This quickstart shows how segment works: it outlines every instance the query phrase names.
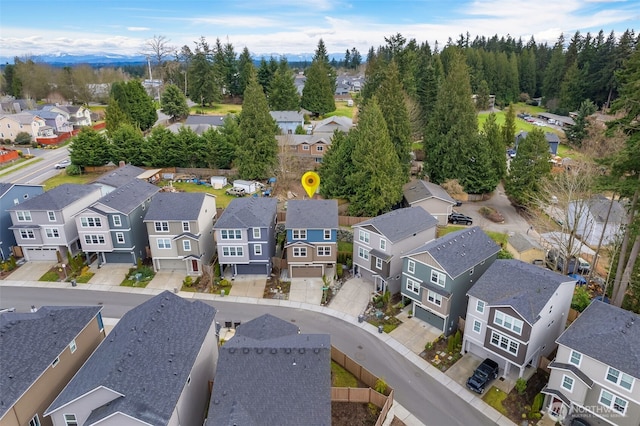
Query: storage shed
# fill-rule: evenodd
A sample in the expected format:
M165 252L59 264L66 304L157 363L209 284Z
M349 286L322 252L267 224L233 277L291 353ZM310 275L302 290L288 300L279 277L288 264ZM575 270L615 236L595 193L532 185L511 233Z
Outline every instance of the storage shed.
M227 177L223 176L213 176L210 178L211 184L213 189L221 189L225 187L228 184Z
M256 192L257 190L256 183L251 181L243 180L235 180L233 183L233 187L236 188L240 188L244 189L246 193L251 194Z

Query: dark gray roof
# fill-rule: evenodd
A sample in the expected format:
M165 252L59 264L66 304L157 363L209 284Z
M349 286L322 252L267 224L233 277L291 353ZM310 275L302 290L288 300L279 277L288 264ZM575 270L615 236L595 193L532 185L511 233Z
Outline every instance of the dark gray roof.
M373 218L354 226L372 225L378 232L390 241L394 243L421 232L428 229L436 227L439 222L433 216L420 207L410 207L395 210Z
M187 125L205 125L214 126L218 127L223 125L224 121L227 116L219 115L189 115L184 123Z
M12 183L8 183L0 182L0 198L2 197L10 190L14 187L23 187L34 188L38 187L42 188L42 185L26 184Z
M592 388L594 381L590 378L576 366L572 364L562 363L554 361L549 364L548 368L554 368L562 370L571 371L575 375L589 387Z
M547 386L545 386L541 391L541 393L551 395L553 395L561 399L567 406L571 406L572 405L571 400L564 395L561 391L554 389L552 389Z
M215 224L213 229L236 229L241 228L243 229L257 227L269 227L274 223L274 219L277 212L277 201L275 198L255 197L246 197L242 198L234 198L224 210Z
M127 312L52 404L45 412L49 413L101 386L124 395L94 410L86 422L91 424L119 412L153 425L167 425L206 336L214 320L216 309L199 301L188 301L166 290Z
M330 334L298 334L298 327L288 322L269 315L264 315L240 326L236 335L221 347L206 426L228 426L232 425L255 426L267 425L300 426L331 425L331 363Z
M280 122L304 122L304 116L302 112L296 111L270 111L270 114L275 121Z
M99 191L98 186L75 184L63 184L32 198L27 200L14 207L9 208L8 210L28 210L33 211L42 210L49 210L58 211L63 209L69 205L87 196L93 192Z
M450 233L442 237L427 243L422 246L407 253L406 256L428 252L445 270L450 276L454 278L483 261L499 252L500 247L477 226Z
M611 202L611 200L600 194L598 194L587 201L587 207L591 215L592 215L596 222L600 223L604 223L607 217L607 215ZM625 209L620 202L614 201L613 206L612 204L607 223L614 224L626 223L626 213Z
M287 205L286 226L287 229L337 229L339 225L338 222L338 207L337 200L321 200L311 199L309 200L290 200Z
M599 361L634 377L640 380L640 317L633 313L600 301L593 301L581 314L563 333L556 341L561 344Z
M517 312L530 324L534 324L537 320L541 311L560 285L567 282L575 280L561 274L515 259L508 259L504 260L496 260L482 275L468 292L469 295L484 301L491 306L510 306Z
M179 193L163 192L155 195L150 204L146 215L144 221L163 220L182 220L186 221L191 220L197 220L206 195L205 193ZM212 217L216 213L212 211Z
M403 187L403 195L406 201L410 204L431 198L437 198L455 205L456 201L440 186L436 184L422 180L414 181L406 183Z
M103 308L99 306L76 306L72 307L60 306L44 306L33 313L0 313L0 419L49 367L52 363Z
M102 197L98 202L99 203L125 214L129 213L146 200L151 197L159 191L160 188L145 181L133 178L134 179Z
M95 183L104 184L116 188L125 184L134 178L145 172L145 169L140 168L129 164L123 166L105 173L93 182Z
M509 237L508 241L510 245L520 253L527 250L534 248L541 248L540 245L530 239L526 235L519 233L515 233Z

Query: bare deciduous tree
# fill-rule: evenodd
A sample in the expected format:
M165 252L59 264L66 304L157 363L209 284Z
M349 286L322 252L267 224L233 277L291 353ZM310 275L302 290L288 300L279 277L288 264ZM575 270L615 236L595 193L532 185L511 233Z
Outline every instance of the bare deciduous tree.
M170 39L164 36L160 35L154 35L152 39L146 41L145 44L143 54L147 55L153 58L157 65L161 66L165 58L175 53L176 49L174 46L170 45Z

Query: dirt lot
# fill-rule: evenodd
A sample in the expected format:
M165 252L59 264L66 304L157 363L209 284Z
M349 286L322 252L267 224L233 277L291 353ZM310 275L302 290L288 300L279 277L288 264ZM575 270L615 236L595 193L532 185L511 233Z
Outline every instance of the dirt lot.
M371 404L362 403L332 402L332 426L366 426L375 425L380 412L379 408Z

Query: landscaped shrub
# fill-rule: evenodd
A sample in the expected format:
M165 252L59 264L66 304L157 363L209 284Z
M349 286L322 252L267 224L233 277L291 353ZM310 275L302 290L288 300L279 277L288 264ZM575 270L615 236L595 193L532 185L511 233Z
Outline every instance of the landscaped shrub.
M462 335L460 330L457 330L454 336L455 348L457 349L461 347L462 339Z
M455 341L455 337L456 336L452 335L448 337L447 345L447 349L448 353L453 353L455 350L455 345L456 345Z
M385 394L386 394L387 388L387 384L384 380L383 378L378 378L375 385L375 389L378 393Z
M591 302L591 298L589 293L585 286L576 286L574 292L571 303L571 307L579 312L581 312L588 307Z
M532 413L536 413L540 411L544 402L544 396L542 393L538 393L534 398L533 405L532 403L531 411Z
M343 267L341 263L338 263L336 266L336 274L338 278L341 278L343 274Z
M82 171L80 166L72 164L71 164L64 170L66 170L66 174L70 176L76 176L80 175Z
M191 276L186 276L184 280L183 281L183 285L186 287L191 287L193 284L193 280Z
M515 388L519 395L523 395L526 390L527 385L527 381L523 378L521 377L517 379L515 384Z

